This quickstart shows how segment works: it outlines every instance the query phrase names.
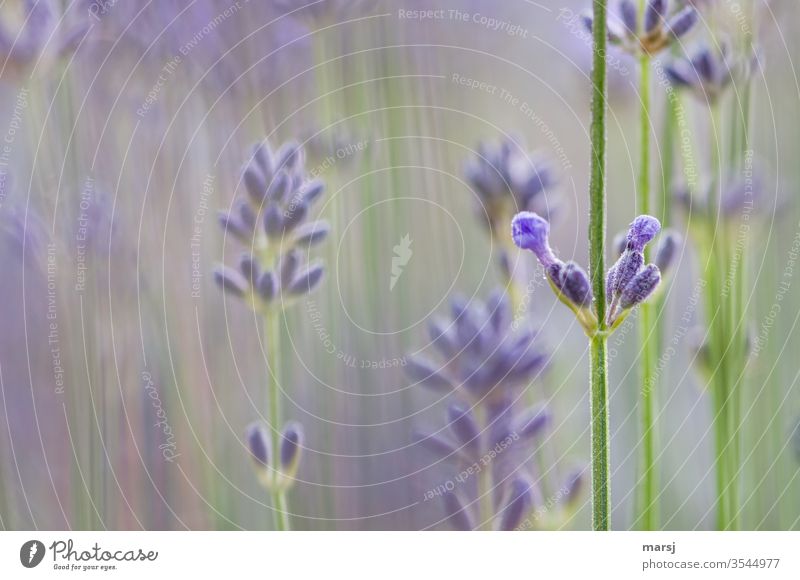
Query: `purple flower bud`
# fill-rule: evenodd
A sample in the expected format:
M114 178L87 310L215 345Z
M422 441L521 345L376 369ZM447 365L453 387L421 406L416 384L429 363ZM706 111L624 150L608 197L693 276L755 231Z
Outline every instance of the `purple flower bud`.
M500 531L511 531L516 529L522 522L523 518L530 507L532 499L531 487L529 483L521 479L514 479L510 486L508 498L502 512L499 527Z
M480 430L473 414L471 410L459 404L455 403L448 406L447 415L450 428L460 444L464 447L470 450L471 453L478 456L480 448Z
M455 446L445 439L437 435L431 434L427 434L416 432L413 436L414 441L423 447L438 459L449 459L454 460L463 458L463 456Z
M260 467L267 467L269 464L269 447L268 436L262 425L258 424L253 424L248 427L246 435L248 445L253 461Z
M308 206L305 201L302 200L294 202L284 214L283 225L284 232L291 232L296 227L301 224L306 217L308 212Z
M673 229L669 229L664 231L659 241L655 254L654 262L661 272L665 274L670 270L676 255L678 248L681 243L681 237L679 233Z
M253 254L246 253L241 255L239 261L239 270L247 281L252 285L255 286L259 276L259 267L258 263L252 255Z
M667 24L667 28L671 36L677 39L686 34L696 23L698 16L696 11L692 6L687 6L670 19Z
M300 263L300 251L293 249L283 255L280 260L277 268L279 275L279 283L282 288L288 288L294 279Z
M312 292L320 283L324 274L324 267L321 263L310 266L298 274L295 279L291 284L288 289L289 294L295 296L301 296Z
M303 161L303 151L301 146L295 142L287 142L280 147L275 156L275 166L282 169L292 170L301 165Z
M258 279L257 286L257 291L262 300L269 302L273 300L277 294L278 286L274 273L270 271L264 271Z
M254 146L252 155L254 164L259 170L264 183L271 181L274 171L274 165L271 151L269 145L266 141L262 141Z
M631 250L626 250L613 267L614 275L614 280L607 288L611 297L622 292L624 289L639 272L644 264L644 257L641 251Z
M249 203L243 201L239 205L239 212L241 224L246 227L248 232L252 233L255 228L257 218L252 208Z
M243 176L243 180L248 193L255 203L259 205L263 202L266 192L266 184L263 176L260 170L255 165L251 164L246 168Z
M620 13L625 30L625 35L632 36L637 34L638 26L638 11L632 0L621 0L619 7Z
M486 308L492 328L495 332L500 333L510 325L512 315L510 302L505 292L499 289L492 292L486 302Z
M463 503L459 497L455 492L448 492L443 497L445 513L454 529L458 531L471 531L475 529L475 523L471 512Z
M521 437L532 438L542 433L550 424L552 420L552 415L545 405L541 404L530 408L523 412L515 421L515 429Z
M223 266L215 269L214 274L214 278L216 282L222 289L224 293L229 293L239 297L244 296L248 289L248 285L247 281L239 272Z
M311 205L324 191L325 187L322 181L315 179L305 184L303 188L303 196L306 204Z
M658 268L653 264L649 264L640 271L624 289L621 294L620 305L621 309L628 309L642 302L653 292L660 282L661 278Z
M669 81L675 88L679 88L688 87L692 85L691 81L687 77L684 73L673 65L668 65L670 66L665 67L666 74Z
M299 246L312 246L320 243L326 239L330 231L330 225L325 221L321 220L304 224L298 227L295 231L295 244Z
M662 22L667 8L667 0L650 0L647 6L645 17L645 32L650 33L654 31Z
M710 83L714 82L717 76L716 73L716 64L713 56L711 52L707 47L703 47L691 61L694 69L699 75L703 81Z
M295 475L298 467L303 443L303 435L302 426L296 422L290 422L285 427L281 436L280 453L280 461L281 471L291 477Z
M661 228L660 222L654 217L647 215L640 215L631 224L627 235L628 249L642 252L647 244L657 235Z
M226 234L230 234L242 242L247 243L252 233L248 234L247 228L242 224L239 219L224 212L220 212L218 215L218 222Z
M273 239L281 237L283 232L283 217L280 209L278 205L273 203L269 203L266 208L264 215L264 230L267 236Z
M520 212L513 218L512 225L512 236L515 243L520 248L532 251L537 257L542 265L547 268L557 262L557 261L549 245L549 224L546 220L535 213L531 212Z
M459 350L448 329L449 322L443 320L438 318L432 318L428 323L428 330L433 346L448 360L454 356Z
M285 172L281 171L272 180L267 187L266 192L264 197L268 200L277 202L281 202L283 200L291 186L291 179Z
M440 367L425 357L419 356L407 357L407 364L405 367L405 373L414 381L423 386L437 390L444 390L448 391L452 390L452 384Z
M564 265L560 273L560 286L561 291L568 300L579 307L585 308L591 305L593 296L590 282L586 273L579 265L571 261Z

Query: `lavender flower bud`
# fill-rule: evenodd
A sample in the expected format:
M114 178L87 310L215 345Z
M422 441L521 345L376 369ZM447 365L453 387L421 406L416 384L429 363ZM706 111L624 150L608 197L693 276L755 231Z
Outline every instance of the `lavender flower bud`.
M251 254L247 253L241 256L239 262L239 270L251 286L256 286L259 276L259 267L258 263Z
M289 170L293 170L300 165L303 159L303 152L301 146L295 142L287 142L280 147L275 156L275 163L276 167Z
M446 440L438 435L415 432L413 436L414 441L423 447L435 457L440 460L443 459L461 459L463 456L456 447Z
M631 250L626 250L613 267L615 277L608 288L610 290L609 295L613 296L622 292L644 265L644 256L641 251Z
M552 420L552 415L545 405L541 404L530 408L523 412L515 421L515 431L522 437L529 438L533 438L542 433L548 427Z
M293 249L283 255L280 260L278 265L279 279L280 286L287 289L295 278L300 262L300 251Z
M508 498L502 512L499 527L500 531L511 531L516 529L521 523L530 506L532 499L531 487L529 483L521 479L514 479L511 484Z
M251 164L246 168L243 176L243 180L248 193L255 203L259 205L263 202L266 192L266 184L263 176L258 168Z
M717 76L716 73L716 64L711 52L707 47L703 47L695 57L691 61L694 69L705 82L714 82Z
M273 301L277 293L278 285L273 272L269 271L264 271L258 279L257 286L257 291L261 299L267 302Z
M232 216L224 212L220 212L218 215L218 221L221 227L225 232L226 234L229 233L242 242L247 243L250 235L245 227L241 223L238 218Z
M654 263L662 273L666 275L672 267L678 248L681 242L681 237L679 233L672 229L667 229L662 235L657 246L655 254Z
M245 202L239 203L239 209L240 219L243 226L246 227L248 232L252 233L255 228L256 223L257 219L255 214L249 203Z
M493 330L498 334L510 325L512 315L510 302L505 292L499 289L492 292L486 302L486 309L489 315L489 319Z
M586 273L579 265L574 262L570 261L561 269L560 278L560 288L565 297L578 307L587 308L591 305L593 296L590 282Z
M298 274L295 279L290 285L288 289L289 294L295 296L301 296L312 292L318 285L321 281L324 274L324 266L321 264L315 264L310 266Z
M556 263L557 261L549 245L549 223L543 218L533 212L520 212L513 218L512 225L512 236L515 243L519 248L529 250L535 254L542 265L547 268Z
M425 357L419 356L412 356L407 359L407 364L405 367L406 374L413 380L423 386L437 390L443 390L450 391L452 388L451 382L445 375L440 367Z
M295 244L299 246L312 246L320 243L326 239L330 231L330 225L325 221L321 220L304 224L298 227L295 231Z
M577 469L568 473L565 483L566 490L564 496L565 503L569 505L574 505L578 498L584 485L584 469Z
M627 249L642 252L647 244L657 235L661 228L660 222L654 217L647 215L640 215L630 225L627 237Z
M323 182L315 179L305 184L304 189L303 195L305 203L310 206L324 191L325 187Z
M291 179L285 172L281 171L272 180L267 187L266 192L264 197L268 200L276 202L280 202L283 200L291 186Z
M272 239L281 238L283 231L283 218L279 206L273 203L269 203L266 208L264 215L264 230L267 236Z
M672 37L677 39L686 34L696 23L698 16L696 11L692 6L687 6L670 19L667 24L667 29Z
M650 0L647 6L645 17L645 32L650 33L654 31L661 23L666 12L667 6L667 0Z
M246 279L244 279L240 273L232 269L222 266L215 269L214 276L216 283L220 286L224 293L230 293L237 297L243 297L248 289L248 284Z
M285 427L281 436L280 455L280 461L281 471L290 478L294 478L299 464L303 442L303 434L302 427L299 423L293 422L289 422Z
M455 492L449 492L445 494L443 499L445 512L450 524L458 531L471 531L475 529L475 523L472 515L470 511L463 503L459 497Z
M448 407L447 414L450 428L462 446L470 450L471 453L478 456L480 448L480 430L473 414L469 408L465 408L459 404L452 404Z
M509 255L506 251L501 249L498 254L498 262L500 271L503 279L508 280L512 280L512 268L511 261Z
M653 292L660 282L661 276L657 266L653 264L649 264L640 271L624 289L621 294L620 301L620 307L623 309L628 309L642 302Z
M620 13L625 30L625 35L636 35L638 28L638 11L632 0L621 0L619 7Z
M253 161L259 170L264 183L272 180L274 170L274 166L272 156L269 145L266 141L262 141L254 146L253 151Z
M267 467L269 464L269 447L268 436L262 425L256 423L249 426L247 430L246 437L251 456L258 467Z
M305 201L301 200L296 202L292 202L294 205L287 210L284 215L283 226L284 232L291 232L296 227L301 224L304 219L305 219L308 212L308 206Z

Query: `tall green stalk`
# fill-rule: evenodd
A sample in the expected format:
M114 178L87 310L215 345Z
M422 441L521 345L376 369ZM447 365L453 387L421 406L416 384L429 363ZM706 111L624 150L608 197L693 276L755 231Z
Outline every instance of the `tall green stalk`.
M277 469L280 459L281 424L282 426L280 367L280 317L276 311L268 311L265 315L265 333L268 364L268 390L269 420L271 431L271 455L273 462L273 469ZM286 531L290 529L288 506L288 502L285 491L280 489L271 489L270 493L274 515L274 528L279 531ZM276 471L273 476L278 476Z
M591 159L589 241L590 274L598 321L598 331L591 337L590 364L592 459L592 490L593 530L610 530L610 478L608 388L607 335L605 322L606 304L604 275L605 267L606 203L605 197L607 80L606 76L607 12L607 0L594 0L592 32L594 48L593 55L592 83L593 87L591 110L592 118L590 131L592 150Z
M656 434L654 422L656 401L656 365L659 354L657 337L654 331L657 304L646 302L641 305L641 313L639 319L639 335L641 343L642 355L639 367L640 373L640 413L642 445L642 455L638 480L640 488L638 498L639 502L638 519L642 528L646 530L653 530L658 528L658 492L657 469L655 464L656 444ZM640 113L640 165L638 179L638 194L637 205L639 214L651 214L650 201L650 55L642 49L639 59L641 108ZM647 3L643 0L640 3L640 20L644 18ZM645 260L650 252L645 247ZM644 29L644 23L640 21L640 27Z

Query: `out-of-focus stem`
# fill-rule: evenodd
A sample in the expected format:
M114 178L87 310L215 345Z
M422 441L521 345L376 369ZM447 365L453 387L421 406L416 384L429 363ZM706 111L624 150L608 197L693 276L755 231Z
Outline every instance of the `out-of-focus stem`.
M593 7L593 53L591 123L591 158L589 238L590 273L598 322L598 331L591 337L590 376L592 452L592 492L593 530L606 530L610 529L610 480L608 400L607 336L605 332L606 301L604 276L605 268L606 201L605 197L607 80L606 76L607 24L607 0L595 0Z
M640 413L642 445L642 453L638 483L640 485L638 519L642 528L646 530L656 529L658 525L658 495L657 468L655 464L656 446L656 434L654 422L657 380L655 368L658 357L658 342L654 327L655 313L655 305L649 301L641 305L641 315L639 319L639 330L642 352L639 368L640 372ZM638 214L650 214L650 57L644 50L639 57L640 79L640 165L638 179ZM640 12L643 18L647 2L641 1ZM647 247L645 251L645 259L648 253Z
M270 434L273 477L277 479L280 460L280 451L282 415L280 389L281 389L280 374L280 317L278 312L272 311L265 314L265 332L268 369L268 412L271 434ZM285 531L290 529L288 508L288 502L284 491L272 490L270 492L274 516L274 528L279 531Z

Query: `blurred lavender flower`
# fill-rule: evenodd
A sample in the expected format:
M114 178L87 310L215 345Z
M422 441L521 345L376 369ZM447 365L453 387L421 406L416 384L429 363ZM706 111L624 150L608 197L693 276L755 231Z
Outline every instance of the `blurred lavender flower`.
M468 161L465 167L465 176L479 199L476 213L480 221L486 225L492 236L498 237L503 235L511 217L518 211L537 211L549 217L554 211L553 200L548 198L548 189L552 188L557 182L554 170L543 155L537 153L523 154L524 145L519 139L508 138L495 145L484 143L478 144L476 156Z
M254 146L251 159L244 169L242 180L248 196L237 201L233 212L220 214L220 223L224 230L246 246L248 250L240 257L238 268L220 267L215 271L215 280L224 291L244 300L258 311L274 305L285 307L298 297L308 294L318 286L324 274L324 267L319 263L303 265L303 252L325 240L329 232L329 225L324 221L308 221L309 210L325 189L321 181L308 178L305 169L303 151L297 143L287 143L274 152L265 141Z
M634 54L641 51L653 55L670 46L673 42L687 34L694 26L698 18L696 10L693 6L672 7L669 0L648 0L642 19L635 0L620 0L609 17L608 28L608 39L610 43ZM592 14L586 14L583 21L585 26L591 31L592 25Z
M445 512L452 526L460 530L472 530L478 521L485 527L490 524L499 529L515 529L533 506L533 499L537 494L536 485L528 483L526 461L531 457L531 447L538 444L552 422L551 412L542 404L518 410L519 388L535 379L545 367L545 355L534 347L536 333L531 331L514 332L511 328L511 312L507 296L497 289L484 303L469 303L459 296L451 301L451 317L432 320L429 328L432 343L441 356L441 364L417 355L409 357L406 369L411 378L424 386L453 393L461 398L448 406L446 414L447 428L443 432L416 435L416 441L438 459L452 462L461 469L499 483L486 493L492 496L491 504L497 512L476 514L462 500L464 490L451 491L444 496Z
M766 186L763 177L764 173L757 165L742 173L730 173L723 181L721 187L711 183L703 194L692 194L686 186L682 187L677 190L674 195L677 204L687 215L698 218L700 221L720 219L722 224L737 225L741 222L743 215L754 216L771 214L776 207L785 202L780 199L769 199L766 195ZM718 197L719 207L709 207L708 200ZM720 187L719 191L711 191L712 188Z
M4 12L0 19L0 59L3 63L3 78L19 78L37 61L49 62L71 55L89 31L88 15L82 12L82 19L71 18L72 14L57 17L48 3L41 0L24 0L14 15L15 7L4 7Z
M302 426L295 422L290 422L284 428L281 434L280 455L276 465L270 456L271 443L269 434L265 426L259 423L255 423L249 426L246 432L246 442L258 476L259 482L267 489L273 491L286 491L293 486L299 465L303 443L303 433Z
M451 317L444 319L436 319L428 326L431 339L443 362L439 365L419 355L410 357L406 368L409 376L420 384L436 389L457 390L467 396L470 401L479 404L494 404L510 399L510 389L526 384L544 368L547 356L535 347L536 332L527 329L516 333L511 330L512 315L508 299L502 291L495 291L484 304L477 302L467 302L463 297L456 297L451 302Z
M521 212L512 220L512 236L516 245L521 248L532 251L544 268L546 276L559 299L572 309L587 334L592 335L597 329L597 318L593 308L592 292L587 274L574 262L564 263L557 259L549 245L549 222L533 212ZM625 238L625 247L617 262L608 270L606 277L606 290L610 302L606 322L612 330L619 324L630 309L645 300L659 284L661 277L657 267L653 264L644 266L643 248L660 232L660 222L651 216L639 216L633 222Z
M692 56L676 60L665 68L668 79L675 88L688 90L697 98L704 102L715 103L725 92L728 87L734 84L746 82L750 77L758 62L756 55L752 55L748 58L737 58L731 55L727 46L723 45L717 52L705 45L700 45Z
M311 24L324 25L329 25L340 19L368 14L377 4L377 0L272 0L273 4L280 10L289 13L294 17L303 19Z

